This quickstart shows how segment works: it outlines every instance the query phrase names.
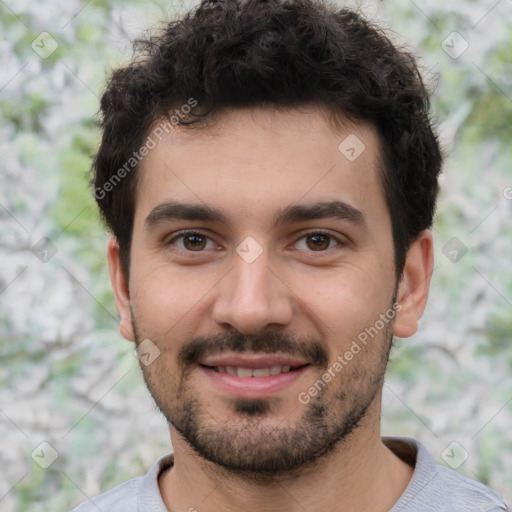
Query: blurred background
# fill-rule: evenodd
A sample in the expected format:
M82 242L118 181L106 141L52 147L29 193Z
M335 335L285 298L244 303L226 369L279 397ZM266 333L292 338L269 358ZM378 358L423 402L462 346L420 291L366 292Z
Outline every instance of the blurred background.
M171 450L167 426L144 386L132 346L119 335L105 257L106 233L99 220L88 182L88 171L100 137L94 120L109 71L132 57L131 40L192 7L197 2L114 0L15 0L0 0L0 509L4 511L63 511L135 475L143 474L156 458ZM512 37L512 1L428 0L422 2L389 0L379 2L352 3L389 30L397 41L414 49L433 92L433 110L448 157L441 183L442 187L435 226L435 267L429 303L418 333L411 339L397 340L384 389L383 434L415 436L425 443L438 462L495 488L512 502Z

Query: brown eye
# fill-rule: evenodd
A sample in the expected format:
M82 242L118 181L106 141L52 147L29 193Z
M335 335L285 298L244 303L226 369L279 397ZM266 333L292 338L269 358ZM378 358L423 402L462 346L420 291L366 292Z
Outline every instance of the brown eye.
M206 239L203 235L195 234L191 234L183 237L183 244L188 250L195 251L201 250L205 247L206 243Z
M326 252L330 249L334 248L337 246L342 246L345 244L340 239L327 232L319 231L307 233L300 238L295 245L297 249L309 252Z
M169 241L169 245L175 245L179 249L183 251L194 252L201 252L206 249L211 249L215 245L213 241L207 236L199 232L190 231L188 232L182 232Z
M311 249L315 251L320 250L320 251L324 250L328 248L330 243L330 236L323 234L315 234L307 236L307 246Z

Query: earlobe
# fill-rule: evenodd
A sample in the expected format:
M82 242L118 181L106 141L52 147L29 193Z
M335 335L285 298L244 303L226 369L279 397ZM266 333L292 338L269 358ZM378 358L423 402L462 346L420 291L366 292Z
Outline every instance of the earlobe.
M115 237L111 235L108 242L107 252L110 274L116 307L120 318L119 330L122 336L129 341L134 341L135 339L130 307L130 299L129 284L122 268L118 243Z
M432 234L429 230L425 230L420 233L418 237L411 245L407 253L406 260L402 277L398 287L397 301L400 303L400 309L396 316L394 327L394 335L403 338L411 336L418 330L418 322L422 315L426 305L431 278L433 270L433 239Z

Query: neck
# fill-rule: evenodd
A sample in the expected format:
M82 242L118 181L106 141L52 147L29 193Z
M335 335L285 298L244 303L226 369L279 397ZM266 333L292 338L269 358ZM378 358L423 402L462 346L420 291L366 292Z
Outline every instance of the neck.
M341 442L328 457L324 457L300 473L279 476L261 481L244 475L240 476L234 475L220 467L199 457L179 434L171 428L171 434L174 450L174 466L160 478L160 488L164 502L170 511L185 510L207 512L227 511L268 512L278 510L286 512L302 512L306 510L328 510L374 512L389 511L405 490L414 470L382 444L380 436L379 417L375 422L375 414L380 415L380 410L369 411L363 424L347 439Z

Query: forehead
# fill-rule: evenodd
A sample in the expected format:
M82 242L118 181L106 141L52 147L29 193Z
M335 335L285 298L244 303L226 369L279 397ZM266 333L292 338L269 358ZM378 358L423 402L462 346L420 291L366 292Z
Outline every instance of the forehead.
M334 130L321 109L305 108L299 110L279 111L267 109L240 109L223 112L208 128L176 128L162 137L141 163L136 202L136 222L142 220L159 204L166 202L200 203L225 211L227 219L235 222L273 222L284 208L292 204L305 204L323 201L341 201L365 213L369 218L382 217L385 200L380 178L380 153L378 137L374 128L368 123L347 122Z

